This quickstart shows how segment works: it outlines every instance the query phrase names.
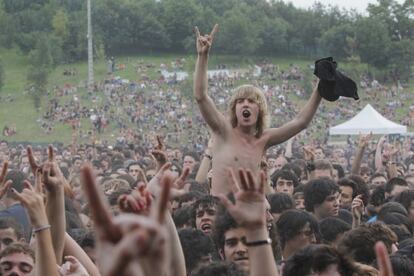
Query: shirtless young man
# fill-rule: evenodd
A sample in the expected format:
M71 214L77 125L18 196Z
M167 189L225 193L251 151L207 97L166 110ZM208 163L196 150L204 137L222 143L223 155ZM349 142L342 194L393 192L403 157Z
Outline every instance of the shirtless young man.
M212 165L213 174L211 191L211 195L226 194L232 191L231 180L227 168L245 168L252 171L254 175L258 175L260 163L265 152L270 147L282 143L306 128L312 119L321 100L320 96L316 88L300 113L291 121L278 128L268 128L268 113L266 100L262 90L250 85L244 85L237 88L232 96L228 109L229 120L219 112L211 98L207 95L208 79L207 72L209 51L215 35L218 30L217 24L209 35L201 36L197 28L195 30L197 38L197 50L198 56L195 70L194 83L194 95L203 117L212 130L214 143L212 149L213 156Z

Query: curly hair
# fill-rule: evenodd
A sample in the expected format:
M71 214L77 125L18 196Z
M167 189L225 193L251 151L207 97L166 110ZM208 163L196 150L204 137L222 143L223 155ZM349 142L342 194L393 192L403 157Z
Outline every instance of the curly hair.
M228 109L228 113L230 120L230 122L233 128L237 126L237 118L235 110L236 106L237 99L245 99L245 98L254 100L258 104L259 108L258 120L256 124L256 137L260 137L263 133L264 129L266 129L269 125L269 117L267 104L266 99L262 91L258 88L251 85L242 85L235 89L235 91L232 96L229 103Z
M338 246L339 251L345 254L354 259L354 261L370 265L374 261L376 257L374 247L377 241L382 241L387 248L387 250L390 254L391 250L392 244L397 241L397 236L389 227L382 223L376 222L377 223L364 224L357 228L353 229L345 234L341 240Z

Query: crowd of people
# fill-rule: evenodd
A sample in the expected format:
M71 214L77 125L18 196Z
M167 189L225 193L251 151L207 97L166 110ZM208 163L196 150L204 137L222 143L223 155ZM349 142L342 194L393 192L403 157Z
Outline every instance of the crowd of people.
M123 131L115 144L74 142L70 145L29 146L0 141L0 204L0 275L106 275L178 276L317 275L364 275L397 276L414 275L414 140L410 137L402 137L361 135L357 141L349 140L346 145L335 146L309 139L312 133L302 131L310 124L330 125L327 118L346 116L350 109L350 101L338 102L339 110L331 111L324 105L318 91L318 82L309 96L299 85L289 82L305 78L299 68L292 65L288 71L281 71L276 65L262 64L261 79L250 79L254 85L237 86L239 80L253 76L248 73L241 73L231 78L219 76L209 80L207 72L209 52L217 29L217 25L209 35L200 35L197 29L197 60L194 78L194 95L199 111L190 112L191 100L181 97L177 86L165 87L161 80L132 84L113 79L102 85L105 98L89 95L102 106L87 108L74 99L69 103L52 102L44 119L51 123L58 121L69 123L76 129L81 119L92 119L96 132L106 131L107 125L115 122ZM291 99L292 90L296 97L309 97L301 109ZM268 86L266 79L282 79L282 85ZM179 139L184 129L193 132L190 140ZM138 93L143 87L155 89L153 94ZM129 130L131 122L142 129L137 132ZM142 126L151 124L151 132Z

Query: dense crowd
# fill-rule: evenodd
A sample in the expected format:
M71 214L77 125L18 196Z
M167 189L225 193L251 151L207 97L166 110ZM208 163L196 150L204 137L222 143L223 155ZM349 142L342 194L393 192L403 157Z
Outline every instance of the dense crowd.
M41 124L49 132L56 122L65 122L77 129L82 119L91 119L96 132L106 132L109 124L116 124L120 132L116 144L100 143L79 144L74 138L72 145L27 146L0 141L0 204L0 275L83 275L202 276L206 275L225 276L369 275L394 276L414 275L414 140L410 137L383 136L377 139L370 135L360 136L356 142L349 138L346 145L334 146L312 139L312 131L321 132L333 122L329 119L348 117L353 105L349 100L338 101L338 109L332 110L321 104L322 99L318 90L323 80L318 82L310 95L295 82L305 78L299 67L292 65L287 71L269 63L260 64L260 77L253 72L238 72L230 77L225 72L208 79L207 64L209 51L218 25L209 35L201 36L196 28L198 54L194 79L194 95L199 111L192 110L192 100L181 96L177 86L167 84L165 79L129 83L120 79L107 80L95 88L104 93L87 95L95 107L83 105L72 87L56 91L60 96L71 95L71 100L65 103L53 98ZM388 89L364 76L363 85L374 104L380 92L388 98ZM300 109L292 99L292 93L295 97L310 98ZM319 129L304 131L314 116ZM390 102L383 111L390 112L403 102ZM255 85L237 86L241 79L247 79ZM185 130L192 133L189 140L179 139ZM267 81L274 79L282 82L277 84ZM268 127L267 117L274 119ZM155 92L144 93L147 88ZM205 122L209 128L199 126ZM184 59L175 66L182 66Z

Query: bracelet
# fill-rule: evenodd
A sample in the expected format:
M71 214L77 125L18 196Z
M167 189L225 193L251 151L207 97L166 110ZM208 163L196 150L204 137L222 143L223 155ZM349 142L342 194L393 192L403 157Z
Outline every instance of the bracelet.
M264 245L271 245L272 241L269 237L268 239L264 240L251 241L251 242L246 241L245 244L246 246L250 247L254 247Z
M211 160L212 160L212 156L208 154L204 154L203 156Z
M43 225L45 226L41 226L37 228L35 228L31 231L33 231L33 233L37 233L44 230L51 228L51 225Z

